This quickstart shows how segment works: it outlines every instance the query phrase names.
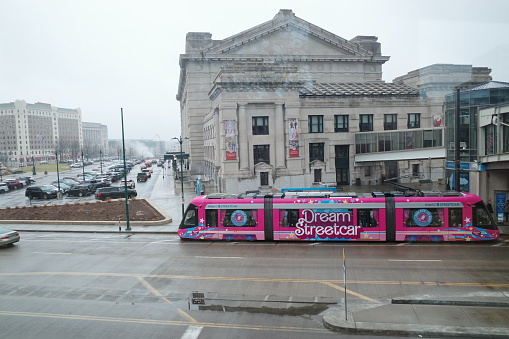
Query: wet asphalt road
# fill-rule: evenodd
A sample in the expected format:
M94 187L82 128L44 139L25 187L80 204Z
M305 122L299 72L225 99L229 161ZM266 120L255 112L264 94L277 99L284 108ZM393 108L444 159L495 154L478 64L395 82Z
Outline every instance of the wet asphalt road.
M509 254L509 246L502 241L494 243L430 244L356 244L252 242L207 242L181 241L174 235L118 234L23 233L21 243L12 247L0 249L0 322L4 337L33 338L68 338L73 337L96 338L116 337L135 338L146 337L188 338L321 338L339 336L323 327L322 314L335 307L344 307L342 249L346 254L347 293L346 298L349 310L374 307L395 297L426 295L488 295L509 289L509 265L506 259Z

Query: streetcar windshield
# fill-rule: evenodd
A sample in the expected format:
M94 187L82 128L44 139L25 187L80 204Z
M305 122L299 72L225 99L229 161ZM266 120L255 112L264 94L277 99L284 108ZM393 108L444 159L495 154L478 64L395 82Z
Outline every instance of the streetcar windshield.
M181 229L185 229L195 227L197 226L197 215L198 211L197 206L193 205L194 204L189 204L184 216L179 227Z
M473 226L480 228L495 230L498 229L495 224L483 201L473 204L472 214L473 218Z

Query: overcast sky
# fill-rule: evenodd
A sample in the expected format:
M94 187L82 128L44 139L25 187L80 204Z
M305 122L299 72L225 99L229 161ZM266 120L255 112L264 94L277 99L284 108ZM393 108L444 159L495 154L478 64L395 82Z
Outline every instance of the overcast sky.
M59 107L81 109L83 121L107 124L110 138L121 138L120 107L124 110L125 139L169 140L180 135L180 121L179 104L176 98L179 76L179 55L185 52L186 32L211 32L213 40L221 40L272 19L280 9L292 9L296 16L346 39L351 39L358 35L374 35L382 45L382 54L391 58L383 67L383 80L390 82L398 76L435 63L450 63L490 67L493 80L509 82L509 0L428 0L424 1L404 0L330 0L251 1L227 0L205 1L136 0L0 0L0 103L12 102L18 99L31 103L44 102Z

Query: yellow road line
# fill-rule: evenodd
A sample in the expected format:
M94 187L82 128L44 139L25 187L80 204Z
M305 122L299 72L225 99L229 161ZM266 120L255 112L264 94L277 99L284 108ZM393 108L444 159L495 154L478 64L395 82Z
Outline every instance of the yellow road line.
M346 289L346 291L347 293L355 296L370 302L377 303L381 303L378 301L373 299L358 293ZM326 285L331 287L342 291L345 292L345 289L341 287L328 282L323 282L322 284Z
M330 280L308 279L280 278L255 278L233 277L196 276L172 275L156 275L117 273L104 273L82 272L20 272L18 273L0 273L0 276L46 276L50 275L61 276L99 276L122 277L133 277L171 279L207 280L234 281L272 282L310 283L321 283L342 284L344 280ZM383 285L409 285L432 286L468 286L497 287L509 287L509 283L464 282L446 282L432 281L428 282L424 281L393 281L347 280L347 284L360 284Z
M136 278L154 295L161 298L164 301L174 306L174 305L170 300L165 297L156 289L147 282L142 278L142 277L138 276ZM196 320L181 309L177 308L179 314L180 314L190 321L197 324L197 320Z
M0 315L11 316L36 317L47 318L77 320L98 321L145 324L161 325L184 326L199 326L215 328L240 329L249 330L269 331L290 332L324 333L329 331L323 328L312 328L294 327L262 325L243 325L218 323L196 322L177 321L165 320L144 319L130 318L101 317L97 316L76 315L44 313L25 312L7 311L0 311Z
M16 273L0 273L0 276L46 276L50 275L61 276L94 276L143 278L176 279L203 280L238 281L269 282L311 283L317 283L322 284L326 283L335 284L342 284L343 280L300 279L280 278L254 278L232 277L215 277L203 276L181 275L168 275L146 274L124 273L106 273L84 272L18 272ZM509 287L509 283L463 282L419 281L363 280L347 280L347 284L387 285L406 285L429 286L468 286L499 287Z

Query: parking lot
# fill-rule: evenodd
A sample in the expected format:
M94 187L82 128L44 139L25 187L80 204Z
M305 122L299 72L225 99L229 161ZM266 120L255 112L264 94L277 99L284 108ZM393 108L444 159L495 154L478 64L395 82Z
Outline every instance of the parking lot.
M83 179L83 173L91 172L98 169L99 165L93 164L80 168L73 168L60 172L58 176L56 172L50 172L47 174L39 173L34 176L29 170L23 174L12 174L3 176L4 181L15 179L21 177L31 177L36 181L33 183L22 182L22 187L11 188L4 193L0 194L0 208L11 208L34 205L63 204L70 203L94 201L96 200L94 192L89 192L81 194L78 191L60 194L58 198L52 198L48 199L35 197L29 200L25 195L26 187L49 185L59 179L61 183L66 178L72 178ZM145 182L136 182L137 173L141 171L140 166L143 164L136 164L127 175L128 187L135 189L137 193L137 198L149 198L152 194L155 182L159 176L164 177L168 169L165 167L158 167L154 164L151 168L153 177ZM110 187L119 187L123 183L124 177L110 183ZM118 162L106 162L102 164L104 170ZM169 182L171 175L166 175ZM61 184L61 189L66 185Z

